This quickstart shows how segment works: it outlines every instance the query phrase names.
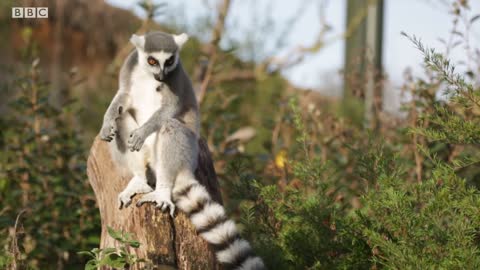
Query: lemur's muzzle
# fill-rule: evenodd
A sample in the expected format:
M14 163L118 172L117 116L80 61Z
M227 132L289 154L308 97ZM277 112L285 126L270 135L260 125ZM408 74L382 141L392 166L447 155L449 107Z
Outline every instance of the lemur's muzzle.
M157 81L162 82L164 80L165 76L163 72L163 69L162 71L158 72L160 73L154 74L154 77Z

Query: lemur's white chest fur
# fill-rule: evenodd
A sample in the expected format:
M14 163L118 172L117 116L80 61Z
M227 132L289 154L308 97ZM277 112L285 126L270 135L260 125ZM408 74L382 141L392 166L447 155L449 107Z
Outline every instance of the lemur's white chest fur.
M136 121L139 126L143 125L154 113L156 111L161 108L162 102L162 92L156 90L161 83L155 80L153 76L147 72L143 71L140 67L136 66L132 73L130 89L130 95L133 109L135 110L135 117Z

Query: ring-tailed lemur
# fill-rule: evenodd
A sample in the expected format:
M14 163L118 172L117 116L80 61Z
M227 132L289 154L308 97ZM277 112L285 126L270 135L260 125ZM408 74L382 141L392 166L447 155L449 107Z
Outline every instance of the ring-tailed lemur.
M154 32L142 36L132 35L130 41L137 47L129 55L122 67L119 78L119 89L106 112L100 134L101 139L110 142L112 155L115 161L132 173L133 177L118 197L119 208L126 207L131 203L131 198L136 194L147 193L138 201L137 207L146 202L154 202L163 212L169 208L172 217L176 206L187 214L201 236L215 248L219 262L234 269L265 269L262 259L253 255L252 249L247 241L241 238L234 222L227 218L224 208L212 199L206 189L195 179L194 172L197 166L198 149L199 119L198 106L191 83L180 62L179 51L188 39L187 34L173 35L160 32ZM154 190L147 184L146 169L151 168L155 174L156 184Z

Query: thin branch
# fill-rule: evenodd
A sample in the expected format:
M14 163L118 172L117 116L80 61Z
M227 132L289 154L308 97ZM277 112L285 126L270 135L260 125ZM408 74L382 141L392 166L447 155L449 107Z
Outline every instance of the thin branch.
M239 80L251 80L256 78L255 73L254 71L248 70L234 70L232 71L224 74L220 74L212 79L211 78L211 83L212 85L216 85L220 83Z
M18 213L12 232L11 230L10 232L10 236L12 240L10 247L10 252L13 256L13 260L11 263L12 269L16 269L20 268L19 261L20 251L18 247L18 241L17 237L19 222L21 215L25 213L26 212L25 208Z
M224 0L219 10L217 22L215 26L212 34L212 38L209 45L209 49L208 56L209 60L208 65L205 72L205 76L203 78L198 96L198 102L201 103L206 93L208 87L212 79L213 71L218 54L219 44L224 31L225 25L225 21L231 2L230 0Z

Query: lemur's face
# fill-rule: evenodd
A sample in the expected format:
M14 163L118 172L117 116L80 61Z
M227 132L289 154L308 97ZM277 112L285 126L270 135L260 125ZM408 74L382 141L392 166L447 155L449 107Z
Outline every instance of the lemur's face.
M154 33L149 33L143 36L132 35L130 40L135 46L137 50L139 58L139 64L143 69L152 74L153 77L158 81L164 81L170 72L171 73L177 67L179 60L179 51L188 39L187 34L171 35L160 32L152 32Z
M139 63L143 69L151 73L157 81L163 81L167 77L169 73L175 69L178 64L178 52L170 52L161 50L163 51L152 52L146 53L148 52L139 52Z

